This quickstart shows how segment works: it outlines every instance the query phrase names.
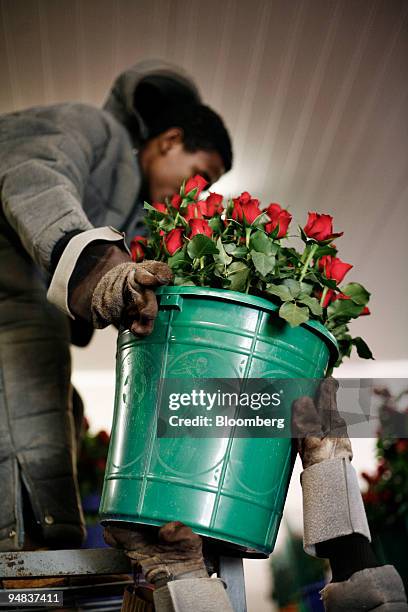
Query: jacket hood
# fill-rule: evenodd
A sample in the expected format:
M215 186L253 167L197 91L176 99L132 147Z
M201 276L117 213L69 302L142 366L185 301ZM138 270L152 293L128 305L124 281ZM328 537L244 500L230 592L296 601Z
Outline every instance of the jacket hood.
M138 63L122 73L117 77L105 102L103 108L109 112L128 129L134 146L138 147L149 135L149 125L157 114L162 112L168 107L178 103L200 103L201 99L198 88L193 81L182 68L163 61L149 60Z

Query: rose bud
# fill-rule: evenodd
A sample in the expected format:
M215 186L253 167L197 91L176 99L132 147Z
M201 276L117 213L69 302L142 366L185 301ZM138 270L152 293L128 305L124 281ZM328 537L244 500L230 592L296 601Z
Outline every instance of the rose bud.
M332 225L333 217L327 214L320 214L316 212L309 212L307 223L303 229L304 232L308 238L311 238L319 242L324 241L331 240L337 237L342 236L344 232L337 233L333 233L333 229Z
M194 204L188 204L184 210L181 214L187 220L185 221L189 221L192 219L202 219L203 217L202 206L203 202L198 202Z
M252 199L248 192L243 192L239 198L234 198L233 203L232 218L237 221L241 223L245 220L248 224L252 224L255 220L262 212L259 208L259 199Z
M191 229L190 238L198 234L203 234L209 237L212 235L213 231L211 227L209 226L208 221L204 219L200 219L196 218L189 221L189 225Z
M292 218L292 216L286 209L282 209L280 205L276 203L271 203L267 209L266 212L271 220L271 222L265 225L265 231L268 233L272 233L276 228L279 224L279 230L276 238L279 239L285 236L287 232L288 227Z
M152 205L157 211L163 213L168 213L167 208L165 204L160 202L154 202Z
M184 228L176 228L171 230L164 238L165 247L169 255L175 254L183 245L183 236Z
M199 175L195 175L195 176L187 180L184 190L185 195L187 196L195 189L197 190L194 196L189 196L197 199L200 194L208 183L204 178Z
M171 206L177 209L178 210L182 201L182 197L178 194L177 193L173 195L170 201Z
M353 266L350 264L344 262L339 258L328 255L324 255L319 261L318 267L320 271L325 273L327 279L331 279L336 280L337 284L341 282L346 274Z
M147 238L144 236L136 235L132 240L130 244L131 256L133 261L138 262L144 259L145 253L144 247L147 243Z
M204 216L211 218L217 214L221 214L223 210L222 202L223 200L223 196L215 193L211 193L204 202L200 202L202 211Z

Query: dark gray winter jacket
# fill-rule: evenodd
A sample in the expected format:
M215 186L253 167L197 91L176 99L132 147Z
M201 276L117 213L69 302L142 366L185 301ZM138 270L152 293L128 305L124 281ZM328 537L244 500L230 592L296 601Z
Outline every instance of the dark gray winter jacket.
M51 254L56 242L72 230L88 230L94 227L111 226L131 236L139 231L144 210L138 200L142 179L137 157L137 147L148 134L148 112L157 111L170 99L185 95L199 99L198 90L181 70L162 62L149 61L139 64L117 77L103 110L84 104L70 103L34 108L1 116L0 121L0 169L1 203L6 219L18 235L24 247L36 263L44 270L49 270ZM142 82L148 85L148 92L135 99L135 93ZM134 111L134 102L140 104L141 112Z

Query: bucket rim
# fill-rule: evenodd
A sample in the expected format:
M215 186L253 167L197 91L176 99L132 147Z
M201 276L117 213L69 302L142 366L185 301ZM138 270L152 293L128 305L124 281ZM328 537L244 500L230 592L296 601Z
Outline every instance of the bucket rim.
M226 301L234 303L239 303L274 313L279 310L279 306L265 298L226 289L218 289L210 287L184 286L171 286L168 285L159 287L156 291L157 295L173 294L174 295L194 295ZM330 355L328 367L333 367L339 356L339 350L337 341L333 334L321 323L312 319L299 326L307 329L324 340L328 346Z

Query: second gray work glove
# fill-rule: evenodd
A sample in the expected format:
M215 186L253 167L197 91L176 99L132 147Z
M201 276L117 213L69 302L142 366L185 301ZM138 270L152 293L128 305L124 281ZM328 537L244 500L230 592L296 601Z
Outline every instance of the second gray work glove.
M292 434L298 438L298 448L303 467L305 469L315 464L329 459L340 458L346 458L351 461L353 456L352 449L345 422L338 412L336 395L340 383L332 377L321 380L315 400L308 396L304 396L294 401L292 409Z
M333 378L322 379L315 398L304 396L294 402L292 408L292 430L294 437L298 438L298 448L304 469L301 475L303 501L304 549L309 554L316 555L316 545L337 538L356 533L360 534L370 540L370 534L356 473L351 464L352 454L351 443L347 433L346 423L337 410L337 396L338 382Z
M171 580L180 576L208 577L202 553L202 538L193 532L191 528L178 521L172 521L164 525L159 529L145 529L141 528L132 530L112 525L105 528L104 533L104 538L107 544L114 547L123 549L132 562L141 567L147 580L154 584L161 581Z

